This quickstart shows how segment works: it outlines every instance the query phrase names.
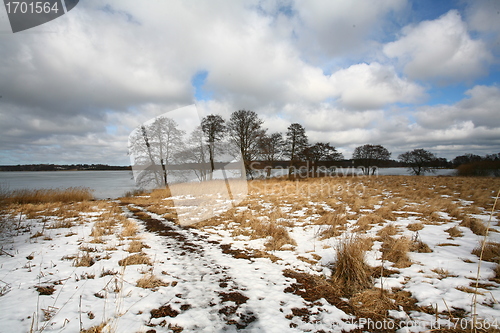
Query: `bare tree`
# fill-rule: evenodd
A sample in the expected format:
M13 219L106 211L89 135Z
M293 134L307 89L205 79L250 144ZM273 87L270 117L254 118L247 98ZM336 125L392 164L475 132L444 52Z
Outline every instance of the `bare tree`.
M344 159L342 153L338 152L335 147L332 146L328 143L319 142L315 144L306 148L302 153L302 154L310 163L313 177L316 172L319 162L324 161L336 161Z
M262 127L263 122L254 111L246 110L239 110L232 113L227 124L229 139L233 146L237 148L241 153L246 172L251 175L250 164L258 155L260 151L259 146L260 138L265 135L265 131Z
M141 127L133 132L129 138L129 152L133 157L135 167L137 171L136 177L138 185L146 186L151 183L156 187L161 187L163 178L161 170L158 168L156 155L151 146L149 135L146 126L142 125ZM144 171L143 168L147 168Z
M305 128L301 125L297 123L292 123L287 130L285 144L285 155L290 158L289 177L291 177L292 170L294 165L300 158L300 154L308 145L308 139L305 133Z
M260 147L260 154L265 161L269 163L267 167L267 177L270 177L271 170L273 163L281 157L283 153L284 142L283 137L281 133L274 133L270 135L266 135L262 136L259 143Z
M178 124L173 120L166 117L161 117L156 119L150 127L150 136L153 140L156 149L163 173L164 186L168 186L168 165L174 163L175 154L183 150L184 146L183 137L186 131L178 130Z
M219 115L209 115L202 119L201 126L205 139L209 146L209 154L210 164L211 168L210 179L212 179L214 170L215 169L214 162L216 143L219 142L223 139L227 129L226 128L224 119Z
M391 154L384 146L378 145L364 144L366 145L356 147L353 154L352 158L357 164L362 166L365 175L369 175L371 169L374 174L377 166L378 167L385 161L390 159Z
M399 155L398 159L402 162L406 164L411 173L415 175L423 175L427 172L434 172L433 163L436 159L436 157L433 153L423 149L414 149L416 150L406 152L400 155Z
M152 183L157 187L161 187L168 186L168 173L169 175L168 165L175 163L177 153L184 149L183 135L186 133L178 128L178 124L172 119L165 117L160 117L150 124L141 126L140 130L132 136L130 144L130 150L134 156L135 164L143 167L138 183L146 186Z
M207 163L209 152L209 146L206 145L204 141L204 134L200 125L189 135L185 149L177 155L178 159L183 161L186 163L193 163L193 167L185 169L193 171L199 181L203 181L207 179L207 174L209 173L207 167Z

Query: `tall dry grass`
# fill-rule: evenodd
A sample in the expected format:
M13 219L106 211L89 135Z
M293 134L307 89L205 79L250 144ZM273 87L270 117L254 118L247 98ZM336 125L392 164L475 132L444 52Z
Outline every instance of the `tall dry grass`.
M365 254L367 247L366 241L359 237L355 236L351 236L341 241L336 248L336 255L335 262L332 268L333 272L331 279L332 283L342 289L345 296L350 296L356 293L369 288L373 285L371 278L372 268L366 263Z
M382 252L382 260L386 260L391 261L396 268L405 268L411 266L412 263L408 255L412 244L411 240L407 237L403 237L398 238L390 237L386 237L382 244L381 250Z
M79 187L73 187L65 189L24 189L14 190L9 193L8 196L3 198L3 201L8 204L29 204L52 203L56 202L63 203L78 202L92 200L93 198L92 192L89 188Z

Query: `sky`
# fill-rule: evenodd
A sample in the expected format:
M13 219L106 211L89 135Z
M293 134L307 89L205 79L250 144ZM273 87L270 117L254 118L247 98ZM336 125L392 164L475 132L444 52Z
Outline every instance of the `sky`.
M500 153L500 1L494 0L333 0L206 1L182 0L85 0L65 15L47 23L22 32L12 33L5 8L0 5L0 165L43 163L65 164L94 163L129 165L128 136L137 126L168 111L195 104L201 116L220 114L226 119L237 109L253 110L262 118L269 133L284 132L291 123L302 123L311 142L329 142L349 159L355 147L366 144L381 144L392 152L392 159L406 151L422 148L449 159L467 153L482 155Z

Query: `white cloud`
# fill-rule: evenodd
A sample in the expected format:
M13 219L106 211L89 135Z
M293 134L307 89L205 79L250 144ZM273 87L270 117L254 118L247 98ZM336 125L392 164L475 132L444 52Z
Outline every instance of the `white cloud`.
M355 51L364 50L367 45L366 41L382 31L383 19L388 13L398 11L406 7L407 0L383 0L379 1L363 0L340 0L332 1L310 0L295 0L295 7L299 21L295 31L298 36L300 47L306 55L315 56L321 58L341 55Z
M397 58L404 67L404 71L411 79L435 79L442 82L455 82L463 80L470 80L486 74L486 65L492 61L492 57L483 41L471 39L466 26L457 10L450 10L448 13L433 21L424 21L414 26L407 26L402 31L403 36L399 40L384 45L384 51L387 56Z
M457 80L474 78L486 69L491 57L482 41L471 39L465 24L454 11L438 19L407 27L398 41L386 45L384 50L388 56L396 58L404 65L406 75L400 74L386 56L380 57L381 46L374 47L389 23L386 16L407 8L407 0L350 0L326 1L312 0L232 1L218 0L196 3L178 0L138 2L134 0L94 0L80 3L71 13L37 28L32 32L55 31L55 33L27 33L0 36L0 45L0 144L14 156L31 155L34 162L49 162L63 155L66 161L79 154L84 161L128 163L125 153L128 135L133 128L156 116L194 102L193 76L200 71L208 71L204 88L212 94L213 100L197 102L201 116L216 112L228 119L233 110L252 109L264 119L270 131L285 131L290 123L299 122L306 127L312 141L328 141L351 149L357 145L372 143L404 148L420 144L431 145L430 137L440 144L466 145L469 138L474 145L483 144L500 127L493 111L500 102L498 88L478 86L470 90L468 98L454 105L418 109L417 124L412 124L405 113L388 111L388 106L395 103L422 103L427 85L414 83L411 79ZM477 30L485 29L472 13L467 22ZM324 59L335 67L320 67ZM446 135L457 140L444 142Z
M500 120L498 116L498 105L500 105L500 88L496 86L476 86L465 92L468 97L453 105L442 105L421 107L416 114L417 122L426 128L440 128L454 126L458 124L469 123L476 127L493 128L500 128Z
M495 0L468 0L466 10L465 17L470 27L475 30L481 33L481 37L489 43L489 47L497 52L500 52L500 2Z
M380 108L388 104L399 102L409 103L416 102L424 96L424 89L416 84L404 79L400 78L392 67L382 65L378 63L364 64L351 65L349 68L338 71L332 74L331 81L339 97L341 104L356 109L373 109Z

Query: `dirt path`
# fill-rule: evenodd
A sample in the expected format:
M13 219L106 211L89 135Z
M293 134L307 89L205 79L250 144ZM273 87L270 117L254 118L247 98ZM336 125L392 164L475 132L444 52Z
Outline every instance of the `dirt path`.
M177 279L178 283L165 298L165 304L159 308L151 311L151 328L166 326L173 330L206 332L247 331L256 332L276 332L293 331L297 324L292 323L296 309L304 307L304 298L283 291L296 281L284 276L280 267L271 263L269 259L253 258L244 252L231 249L230 245L220 243L210 238L208 234L195 229L181 227L141 207L130 205L125 208L129 215L143 222L146 230L161 236L164 249L163 253L157 253L155 259L164 262L167 273Z

